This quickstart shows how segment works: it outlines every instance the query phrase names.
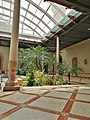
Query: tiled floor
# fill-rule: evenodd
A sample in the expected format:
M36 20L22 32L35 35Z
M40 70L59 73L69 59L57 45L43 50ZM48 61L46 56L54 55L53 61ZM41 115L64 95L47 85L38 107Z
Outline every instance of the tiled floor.
M37 87L33 87L23 88L22 91L3 92L0 92L0 120L90 120L90 87L77 85L67 85L63 86L49 86Z

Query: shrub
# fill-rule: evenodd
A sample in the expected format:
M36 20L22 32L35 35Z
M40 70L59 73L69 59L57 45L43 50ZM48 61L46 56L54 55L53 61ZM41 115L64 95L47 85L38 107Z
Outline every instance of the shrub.
M28 87L29 86L34 86L35 84L35 76L33 72L29 73L27 73L26 78Z

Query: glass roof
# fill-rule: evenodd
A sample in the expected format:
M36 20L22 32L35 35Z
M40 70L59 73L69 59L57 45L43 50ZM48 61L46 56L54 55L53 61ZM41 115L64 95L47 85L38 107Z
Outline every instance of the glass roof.
M20 15L20 19L19 34L24 34L30 36L28 35L36 36L42 38L48 34L52 30L52 32L53 32L57 29L60 29L57 26L61 21L61 24L65 24L62 22L64 22L68 20L69 19L64 17L66 16L67 18L67 14L71 12L73 10L71 9L66 9L66 7L50 2L44 2L44 0L21 0ZM0 0L0 31L11 32L12 20L13 14L14 0ZM73 15L77 13L73 12L71 14ZM63 21L62 21L64 18L66 19ZM53 31L52 29L54 28L54 30ZM56 26L56 28L53 27L55 27Z

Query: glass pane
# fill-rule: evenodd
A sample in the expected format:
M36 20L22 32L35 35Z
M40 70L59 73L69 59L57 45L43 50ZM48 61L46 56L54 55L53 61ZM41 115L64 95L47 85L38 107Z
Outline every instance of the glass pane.
M54 13L52 9L52 5L47 12L49 14L53 17L54 15Z
M37 11L35 15L40 18L43 18L41 17L45 14L43 13L39 10L37 8Z
M38 26L44 28L45 26L41 21Z
M33 2L35 2L38 6L41 0L33 0Z
M45 26L44 30L47 34L50 30L46 27Z
M19 31L19 33L22 33L22 28L20 28Z
M37 8L35 7L31 4L30 3L29 10L30 12L35 13L35 12Z
M11 17L13 17L13 12L11 12Z
M71 9L66 9L65 15L68 15L70 12L71 11L73 10Z
M56 17L54 17L57 22L60 22L63 18L63 17L59 12L54 16Z
M32 22L30 25L31 28L35 29L36 25L35 26Z
M11 5L11 10L13 10L14 9L14 5L12 3Z
M25 34L29 34L30 31L27 29L23 29L23 33Z
M19 27L22 28L22 23L20 21Z
M36 36L40 36L35 32L34 30L34 35Z
M31 20L32 20L33 16L29 13L27 13L26 17Z
M52 29L55 25L51 20L48 24L48 26Z
M42 31L37 27L35 30L39 33Z
M34 17L33 20L34 23L38 24L39 20L38 19Z
M30 29L28 26L24 25L23 24L23 28L26 29Z
M21 5L22 7L27 9L29 2L25 1L26 0L21 0Z
M45 15L42 20L46 23L47 23L51 20Z
M47 9L50 5L50 3L49 2L45 2L42 0L41 4L40 2L40 7L44 9L44 10L48 10Z
M24 17L20 16L20 21L22 21L23 23Z
M0 13L3 13L3 9L1 7L0 9Z
M24 16L25 16L26 12L25 10L21 9L20 10L20 14Z
M4 10L4 14L8 15L9 17L10 15L10 11L6 10Z
M40 33L41 36L45 36L46 34L43 32Z
M3 18L5 21L9 21L9 17L3 16Z
M10 3L3 1L3 6L7 8L10 8Z
M30 20L29 22L26 18L24 22L24 23L28 25L30 24Z

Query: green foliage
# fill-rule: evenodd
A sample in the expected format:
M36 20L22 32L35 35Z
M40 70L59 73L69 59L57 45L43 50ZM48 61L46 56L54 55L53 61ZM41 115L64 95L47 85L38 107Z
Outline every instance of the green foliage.
M35 84L35 76L33 72L29 73L28 73L26 77L28 87L29 86L34 86Z
M28 82L26 79L25 81L23 81L22 85L25 86L27 86Z
M24 68L19 68L17 71L17 75L22 75L26 76L26 68L22 67Z
M43 85L53 85L54 83L52 77L47 74L45 74L43 78Z
M35 67L34 63L30 62L28 64L23 66L22 68L18 68L17 74L20 75L25 75L25 77L27 73L30 72L35 71Z
M26 86L26 85L29 86L38 86L49 85L53 85L54 84L53 81L52 77L47 74L42 73L44 72L36 71L38 72L33 73L35 72L31 72L27 74L26 78L26 82L24 81L23 85Z
M21 73L21 69L23 74L23 69L27 71L33 71L29 69L33 69L37 71L38 70L42 71L42 67L43 69L42 65L45 64L49 63L50 61L50 54L45 47L43 47L39 45L37 46L32 48L22 49L22 47L19 51L18 62L19 63L18 70L19 68L18 74Z
M35 75L35 79L38 86L42 86L43 85L43 81L44 73L39 71L36 71Z
M61 75L64 75L64 73L68 73L70 70L69 65L65 62L67 61L62 61L62 63L58 64L57 67L59 71L60 76Z
M57 85L62 85L66 83L63 78L63 76L57 75L56 75L54 79L54 84Z
M65 73L69 73L70 72L70 68L68 64L67 65L66 61L61 61L63 62L59 64L58 63L57 68L59 72L60 78L57 78L56 82L57 81L56 85L57 84L65 84L65 82L64 78L63 78Z
M74 66L71 70L71 73L75 75L76 76L77 76L82 73L84 72L82 68L77 66L75 68Z

